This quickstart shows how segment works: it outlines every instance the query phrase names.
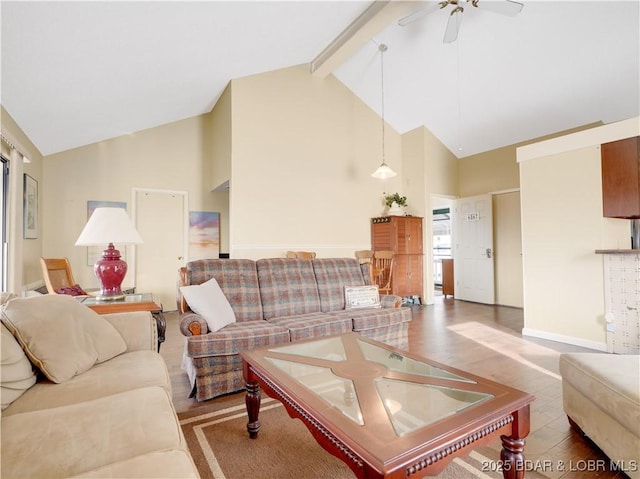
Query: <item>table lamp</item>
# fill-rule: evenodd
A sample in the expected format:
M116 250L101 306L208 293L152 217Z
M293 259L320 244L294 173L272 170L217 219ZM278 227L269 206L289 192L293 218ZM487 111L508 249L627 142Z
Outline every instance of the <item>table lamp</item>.
M114 246L114 242L120 245L141 244L143 241L126 212L123 208L107 207L101 207L95 209L76 242L76 246L92 246L109 244L102 254L102 259L96 262L94 266L94 272L100 283L101 289L97 299L102 300L115 300L124 298L121 286L127 271L127 263L120 258L120 252Z

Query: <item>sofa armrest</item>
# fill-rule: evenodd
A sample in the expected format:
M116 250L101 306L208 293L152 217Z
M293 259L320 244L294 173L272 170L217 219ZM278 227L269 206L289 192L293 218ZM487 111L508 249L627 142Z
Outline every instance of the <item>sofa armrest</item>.
M203 335L209 332L208 326L206 322L203 317L191 311L189 311L180 315L180 330L184 336L188 336Z
M380 300L382 308L398 308L402 306L402 297L395 295L381 295Z
M140 311L138 312L114 313L102 315L118 332L122 337L126 343L128 352L133 351L150 350L157 351L158 345L158 339L157 324L151 313L147 311Z

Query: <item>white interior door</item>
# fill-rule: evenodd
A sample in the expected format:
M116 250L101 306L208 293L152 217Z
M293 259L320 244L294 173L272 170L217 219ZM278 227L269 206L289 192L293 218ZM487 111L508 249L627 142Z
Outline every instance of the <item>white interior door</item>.
M187 251L188 212L186 192L136 189L134 193L135 217L136 227L144 242L136 247L136 291L141 293L150 292L154 294L154 299L162 304L164 311L176 311L176 281L179 268L184 265Z
M492 196L489 194L455 200L453 241L454 245L454 257L455 297L458 299L488 304L494 304L494 266Z

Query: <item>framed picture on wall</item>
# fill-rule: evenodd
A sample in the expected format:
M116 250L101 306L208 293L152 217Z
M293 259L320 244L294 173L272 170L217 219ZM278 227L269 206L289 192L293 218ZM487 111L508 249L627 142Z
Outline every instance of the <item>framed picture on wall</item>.
M38 236L38 184L36 180L27 174L24 174L23 195L23 235L25 239L36 239Z
M218 258L220 245L219 240L219 228L220 214L216 212L189 211L189 261L201 259Z

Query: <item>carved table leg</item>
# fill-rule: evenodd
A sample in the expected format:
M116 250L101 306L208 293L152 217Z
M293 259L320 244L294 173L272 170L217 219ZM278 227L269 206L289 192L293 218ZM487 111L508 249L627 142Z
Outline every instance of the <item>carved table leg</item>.
M501 438L503 446L500 456L503 469L503 475L505 479L520 479L524 478L524 456L523 452L525 443L525 439L514 438L504 435Z
M512 426L511 436L503 435L501 437L503 448L500 455L503 469L503 477L506 479L523 479L525 476L525 459L524 454L525 438L528 434L530 429L529 406L525 407L513 413L514 419Z
M256 381L246 382L246 395L245 400L248 417L247 430L251 439L256 439L260 428L260 423L258 418L261 400L260 389L259 385Z
M161 344L165 341L166 327L166 321L162 312L163 311L153 312L152 315L155 319L157 328L158 336L158 351L159 353Z

